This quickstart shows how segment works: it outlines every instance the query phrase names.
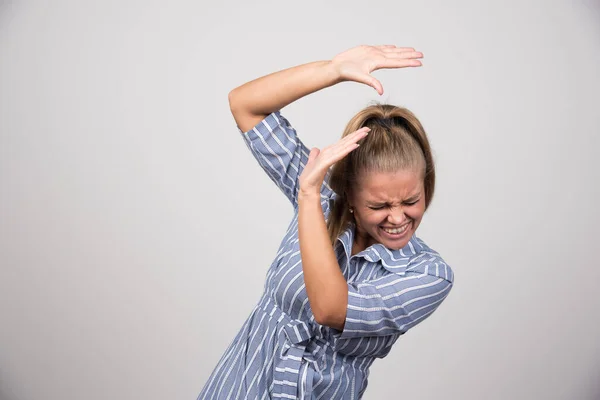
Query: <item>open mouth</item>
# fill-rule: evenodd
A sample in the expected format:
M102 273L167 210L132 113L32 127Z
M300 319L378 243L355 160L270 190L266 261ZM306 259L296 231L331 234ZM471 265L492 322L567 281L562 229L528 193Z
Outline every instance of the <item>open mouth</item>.
M383 236L387 237L392 240L397 239L403 238L410 230L411 222L409 222L404 225L398 228L391 229L380 227L379 228L383 235Z

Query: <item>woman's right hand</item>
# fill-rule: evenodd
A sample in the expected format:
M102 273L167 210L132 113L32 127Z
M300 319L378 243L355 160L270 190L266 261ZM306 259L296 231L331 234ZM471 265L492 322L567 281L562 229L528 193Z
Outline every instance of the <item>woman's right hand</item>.
M400 47L393 45L370 46L362 45L353 48L343 52L334 57L331 62L338 73L342 81L353 81L365 84L372 87L377 91L379 95L383 95L383 88L381 82L370 74L377 69L384 69L412 67L417 67L423 65L418 59L423 57L423 53L417 52L414 48Z

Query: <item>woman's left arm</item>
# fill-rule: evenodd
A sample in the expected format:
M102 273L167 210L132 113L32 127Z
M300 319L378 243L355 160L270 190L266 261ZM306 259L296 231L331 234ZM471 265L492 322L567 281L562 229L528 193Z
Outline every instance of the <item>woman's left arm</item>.
M299 239L304 281L311 309L317 323L335 328L339 330L343 330L348 300L348 286L339 266L329 238L322 208L320 203L321 199L318 192L305 192L301 190L298 199L298 221Z
M299 179L300 187L298 197L298 225L300 249L304 279L308 298L315 320L320 324L342 330L344 324L348 299L348 288L347 283L340 269L328 235L326 224L321 204L320 188L330 166L344 157L358 146L357 142L368 134L370 128L362 128L344 137L336 143L321 150L313 148L310 153L305 167Z

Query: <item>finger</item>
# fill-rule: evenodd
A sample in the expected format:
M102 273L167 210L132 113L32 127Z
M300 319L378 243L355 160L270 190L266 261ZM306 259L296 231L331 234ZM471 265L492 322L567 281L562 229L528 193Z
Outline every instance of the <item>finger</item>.
M385 52L384 54L386 58L423 58L423 53L421 52L416 51L404 52L397 52L393 51L395 52Z
M335 156L342 153L346 154L351 151L357 147L357 142L361 140L368 135L371 129L367 127L364 127L348 135L331 147L330 152Z
M342 148L334 149L329 150L325 153L323 152L321 153L322 157L321 159L322 165L328 168L337 162L342 159L348 154L355 149L359 147L358 143L354 143L349 145Z
M369 85L375 89L379 95L382 95L383 93L383 89L382 85L380 81L373 77L371 77L370 81L371 81Z
M367 127L363 127L358 130L347 135L343 138L337 142L329 146L325 147L321 153L321 157L325 160L329 160L334 157L341 152L345 151L349 148L355 147L356 143L360 140L367 136L371 129Z
M396 46L394 45L379 45L374 47L376 47L376 48L380 49L384 50L382 49L387 49L396 48Z
M372 128L364 127L349 135L348 135L350 140L349 140L343 144L344 147L349 146L355 144L366 137L370 133L371 129Z
M366 136L367 136L371 129L368 127L363 127L347 135L339 141L338 140L338 144L342 145L346 145L346 144L351 142L355 142Z
M337 162L342 159L346 156L351 152L356 149L360 146L358 143L349 143L349 144L341 148L340 148L335 152L331 154L328 164L331 165L335 164Z
M411 47L397 47L393 46L395 47L382 47L380 50L386 53L399 52L414 52L415 50L415 48Z
M379 95L383 95L383 88L381 84L377 79L372 76L368 74L364 74L359 76L353 77L353 80L357 82L365 84L372 87L377 91Z
M342 155L342 157L348 154L360 146L360 144L356 142L352 142L350 143L349 143L342 148L338 150L338 155Z
M354 137L358 136L365 135L371 130L369 127L364 126L345 136L342 140L352 139Z
M381 61L377 67L377 69L389 69L393 68L414 67L422 66L422 62L420 60L410 59L386 59Z
M310 152L308 157L307 164L310 163L317 158L317 157L320 153L320 150L317 148L312 148Z

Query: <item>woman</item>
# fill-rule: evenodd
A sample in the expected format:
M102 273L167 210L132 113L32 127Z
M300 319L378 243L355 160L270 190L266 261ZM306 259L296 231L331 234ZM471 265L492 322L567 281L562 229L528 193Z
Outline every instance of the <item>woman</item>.
M382 85L369 74L376 69L418 67L423 55L412 48L389 46L360 46L341 53L329 61L314 62L274 73L245 84L229 93L230 107L239 130L255 158L294 206L294 216L274 261L268 271L263 295L207 381L198 399L360 399L366 388L369 369L375 359L385 357L398 337L430 315L449 293L453 282L453 272L439 255L414 234L433 195L435 176L430 147L422 125L407 109L386 105L369 106L350 120L340 141L321 150L314 148L309 152L279 110L301 97L342 81L354 81L369 85L382 94Z

